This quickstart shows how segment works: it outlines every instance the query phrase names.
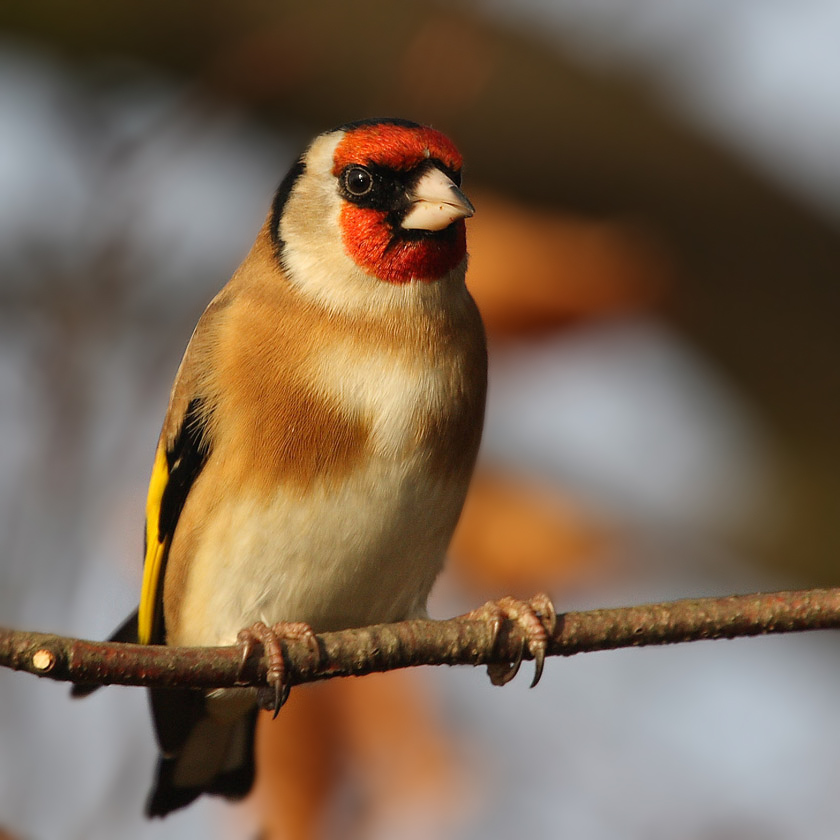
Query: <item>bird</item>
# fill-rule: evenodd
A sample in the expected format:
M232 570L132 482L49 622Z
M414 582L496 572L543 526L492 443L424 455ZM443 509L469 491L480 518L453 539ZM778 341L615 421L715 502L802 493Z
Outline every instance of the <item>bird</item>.
M145 813L159 818L207 793L238 800L250 791L254 778L254 728L259 707L279 709L287 695L281 640L303 638L317 651L316 633L426 616L426 603L462 508L481 440L487 383L487 349L481 317L466 284L466 221L475 210L461 188L462 157L454 143L439 130L400 118L350 122L316 136L283 178L250 252L198 321L175 378L156 451L146 506L145 555L139 607L111 639L186 646L241 645L244 657L259 642L268 653L270 689L148 689L160 756ZM530 626L537 654L541 627L530 609L488 606L474 615L498 623L511 616Z

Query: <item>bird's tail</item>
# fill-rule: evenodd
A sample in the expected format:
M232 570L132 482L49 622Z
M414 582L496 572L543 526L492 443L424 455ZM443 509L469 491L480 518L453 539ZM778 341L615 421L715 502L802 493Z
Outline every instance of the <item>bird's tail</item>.
M163 816L190 803L203 793L225 796L230 799L240 799L250 791L254 780L254 735L257 713L253 692L240 689L222 691L208 697L202 691L179 689L151 689L150 698L161 752L154 784L146 805L146 813L148 817Z
M163 816L190 803L203 793L221 795L231 799L243 798L250 790L254 779L254 736L257 714L254 692L247 689L229 689L215 692L208 696L202 691L187 689L150 689L149 694L157 737L161 752L154 784L146 805L147 816ZM135 610L112 635L109 641L138 643L137 614ZM70 693L75 697L84 697L99 689L99 685L75 684Z

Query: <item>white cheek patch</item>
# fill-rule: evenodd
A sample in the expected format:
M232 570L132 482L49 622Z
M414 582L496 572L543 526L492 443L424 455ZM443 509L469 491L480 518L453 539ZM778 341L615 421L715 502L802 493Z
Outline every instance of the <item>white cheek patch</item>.
M304 159L305 168L288 197L281 221L279 233L284 244L283 251L284 268L291 282L307 295L330 307L340 303L338 299L351 293L352 289L341 290L341 286L359 285L358 268L346 254L342 240L339 221L341 206L336 180L332 173L332 163L336 147L344 135L340 132L320 137L313 143Z

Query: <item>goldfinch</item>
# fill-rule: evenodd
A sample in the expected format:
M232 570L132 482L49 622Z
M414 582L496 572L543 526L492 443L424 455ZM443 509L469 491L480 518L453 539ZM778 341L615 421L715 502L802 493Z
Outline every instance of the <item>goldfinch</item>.
M487 377L485 336L479 313L465 285L466 255L465 221L474 209L460 188L462 157L452 142L437 130L403 120L381 119L347 124L317 136L284 178L250 253L199 320L177 373L155 458L146 511L146 552L139 612L114 637L141 643L208 646L263 641L272 663L278 706L285 694L278 638L424 616L427 599L461 511L481 438ZM161 755L146 814L161 817L207 792L237 799L250 791L254 777L253 738L258 696L253 688L212 691L150 689L151 704Z

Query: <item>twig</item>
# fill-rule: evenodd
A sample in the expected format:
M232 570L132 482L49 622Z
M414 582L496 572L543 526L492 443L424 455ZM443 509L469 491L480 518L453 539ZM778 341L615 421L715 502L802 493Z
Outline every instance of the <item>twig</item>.
M561 656L601 650L840 627L840 588L674 601L642 606L560 614L547 654ZM180 648L92 642L53 635L0 628L0 665L59 680L98 684L210 687L265 684L265 659L253 657L239 674L239 648ZM445 621L416 620L318 635L321 657L315 656L305 642L289 641L286 645L289 681L296 684L342 676L359 675L421 665L472 665L516 661L524 640L519 626L505 621L493 647L491 626L485 621L454 619Z

